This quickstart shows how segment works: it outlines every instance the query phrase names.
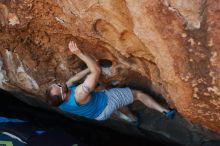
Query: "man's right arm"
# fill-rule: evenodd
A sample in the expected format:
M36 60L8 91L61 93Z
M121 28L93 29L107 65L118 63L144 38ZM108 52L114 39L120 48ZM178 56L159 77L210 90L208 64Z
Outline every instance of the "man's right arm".
M75 92L75 97L76 101L80 104L84 104L84 103L88 102L90 93L94 90L98 82L99 76L100 78L101 70L99 66L96 62L96 61L86 54L82 53L78 48L74 42L70 42L69 44L69 48L72 53L78 56L81 60L85 62L88 67L90 71L90 74L88 75L83 83L76 87Z
M88 55L82 54L76 55L85 62L90 70L90 74L88 74L84 82L78 86L76 88L75 93L75 97L76 101L80 104L84 104L88 102L90 97L90 93L94 90L97 84L101 73L101 69L100 68L92 58L91 59Z

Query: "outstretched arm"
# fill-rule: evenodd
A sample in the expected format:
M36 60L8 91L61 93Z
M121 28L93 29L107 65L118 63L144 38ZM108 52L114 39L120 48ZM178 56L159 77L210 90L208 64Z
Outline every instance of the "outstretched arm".
M82 71L81 71L69 79L66 83L67 87L69 87L74 83L80 80L84 77L90 72L89 68L86 69Z
M101 73L101 69L100 68L96 62L96 61L86 54L82 53L81 51L73 41L72 40L69 44L69 48L72 53L76 55L82 60L85 62L88 67L90 71L90 74L88 75L83 83L76 87L75 94L75 98L78 104L83 104L89 101L90 97L90 92L92 92L95 88L97 84L99 77Z

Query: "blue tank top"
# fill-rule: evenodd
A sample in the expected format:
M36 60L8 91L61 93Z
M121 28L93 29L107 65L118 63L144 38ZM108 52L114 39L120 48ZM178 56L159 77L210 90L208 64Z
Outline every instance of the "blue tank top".
M108 98L107 97L105 93L105 90L97 91L93 91L91 94L91 98L89 102L85 104L79 105L77 103L75 99L75 97L74 93L76 86L71 86L73 87L70 87L71 92L69 97L67 101L64 102L58 107L62 110L66 112L67 112L81 116L88 117L86 118L94 119L100 115L105 108L106 107Z

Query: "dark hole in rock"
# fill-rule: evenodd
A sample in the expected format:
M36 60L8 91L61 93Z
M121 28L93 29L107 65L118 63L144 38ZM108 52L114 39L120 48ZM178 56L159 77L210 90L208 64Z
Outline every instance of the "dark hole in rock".
M101 59L98 61L100 66L103 67L107 68L112 66L112 61L107 59Z

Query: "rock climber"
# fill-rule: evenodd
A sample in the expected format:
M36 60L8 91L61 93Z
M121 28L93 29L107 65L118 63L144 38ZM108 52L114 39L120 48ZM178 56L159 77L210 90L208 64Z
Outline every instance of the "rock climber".
M97 62L88 55L82 52L77 46L75 42L71 41L69 43L69 50L83 61L85 62L88 68L78 73L67 81L65 84L53 84L49 86L46 92L48 104L52 106L56 106L63 111L91 119L100 120L106 120L111 116L113 112L122 107L129 105L135 101L139 101L148 107L157 111L165 115L166 117L171 119L175 115L176 109L167 109L162 106L155 101L148 95L138 90L132 89L128 87L124 88L114 88L107 90L103 90L95 91L101 72L101 70ZM76 86L75 83L81 79L86 76L84 82Z

